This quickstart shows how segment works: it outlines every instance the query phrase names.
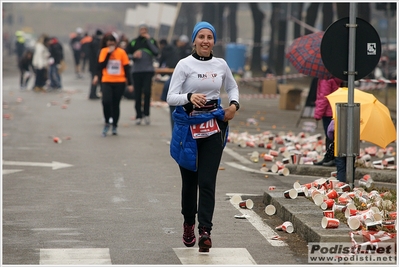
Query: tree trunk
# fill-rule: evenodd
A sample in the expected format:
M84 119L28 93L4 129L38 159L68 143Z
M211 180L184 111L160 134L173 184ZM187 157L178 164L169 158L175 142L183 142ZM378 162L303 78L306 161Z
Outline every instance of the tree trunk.
M206 12L202 12L202 20L211 23L214 27L216 31L217 38L217 42L214 47L213 52L214 55L219 57L223 57L224 53L223 44L223 17L224 5L226 4L218 3L204 3L203 6L203 11L206 10L204 11Z
M297 19L301 21L302 21L302 17L303 3L292 3L292 16ZM300 25L297 23L295 23L294 26L294 39L300 37L301 35L301 25Z
M314 27L317 17L319 7L319 3L311 3L307 10L305 22L309 25ZM305 35L312 33L313 32L305 28Z
M259 8L258 3L249 3L251 9L253 20L254 29L253 34L254 32L253 43L252 55L251 64L251 70L253 74L253 75L257 76L262 73L261 59L261 55L262 41L261 43L262 36L262 32L264 15L263 13Z
M323 21L322 30L325 31L333 22L333 14L332 9L333 11L332 4L333 3L322 3L322 10L323 16L322 23Z
M229 3L225 5L227 5L229 9L229 14L227 18L227 23L229 28L230 38L229 42L235 43L237 39L237 30L236 15L237 11L238 3Z

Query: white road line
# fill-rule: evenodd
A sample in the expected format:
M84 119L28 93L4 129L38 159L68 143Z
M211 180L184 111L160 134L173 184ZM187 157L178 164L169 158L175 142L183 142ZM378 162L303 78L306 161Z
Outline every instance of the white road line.
M23 166L45 167L50 167L54 170L74 166L69 164L53 161L51 163L35 162L28 162L10 161L5 161L3 160L2 164L4 165Z
M252 169L247 167L234 162L224 162L228 165L237 169L238 169L249 172L264 174L267 174L267 172L263 172L259 170Z
M209 253L199 253L197 248L173 248L176 254L183 265L231 265L229 266L238 265L256 265L255 261L250 254L245 248L211 248Z
M108 248L85 248L73 249L61 248L59 249L40 249L40 265L112 265L109 250Z
M224 153L225 152L242 163L243 164L252 164L252 162L248 159L235 152L231 149L226 146L224 149Z
M286 246L288 245L284 242L280 240L273 240L272 238L279 235L273 230L273 229L263 222L261 217L254 212L253 210L240 208L238 204L233 203L230 201L231 204L244 215L245 215L247 220L259 231L272 246ZM244 195L242 194L237 194L240 195Z
M14 169L10 169L8 170L2 170L2 173L3 175L10 174L22 171L24 170Z

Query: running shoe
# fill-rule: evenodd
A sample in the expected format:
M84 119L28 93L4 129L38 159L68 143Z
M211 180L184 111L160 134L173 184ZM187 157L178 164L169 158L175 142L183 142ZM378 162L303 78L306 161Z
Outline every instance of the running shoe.
M194 231L195 225L196 224L190 225L184 222L183 227L183 242L186 247L191 247L195 245L196 239Z
M204 228L200 229L200 236L198 244L199 246L199 252L209 252L209 250L212 246L212 243L210 235L210 231L208 231Z

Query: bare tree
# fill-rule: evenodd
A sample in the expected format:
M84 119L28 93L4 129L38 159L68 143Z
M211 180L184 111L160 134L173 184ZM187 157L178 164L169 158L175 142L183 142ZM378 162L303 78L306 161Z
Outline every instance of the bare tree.
M261 59L262 37L263 20L265 16L263 12L259 9L259 7L258 3L249 3L252 14L253 20L254 29L253 30L254 35L253 40L252 58L251 61L251 70L254 75L262 73Z
M272 3L271 30L272 28L271 34L270 49L269 53L268 62L269 70L276 74L280 75L284 73L285 48L286 36L286 4L276 3Z
M225 5L229 8L229 12L227 20L229 28L230 38L230 42L235 43L237 39L237 30L236 15L237 11L238 3L229 3Z

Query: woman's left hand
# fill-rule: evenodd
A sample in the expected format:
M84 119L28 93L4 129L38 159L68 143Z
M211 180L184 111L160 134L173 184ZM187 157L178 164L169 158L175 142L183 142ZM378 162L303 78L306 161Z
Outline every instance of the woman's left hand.
M230 107L224 109L225 113L224 120L226 122L234 118L236 111L236 106L234 105L233 105L229 106Z

